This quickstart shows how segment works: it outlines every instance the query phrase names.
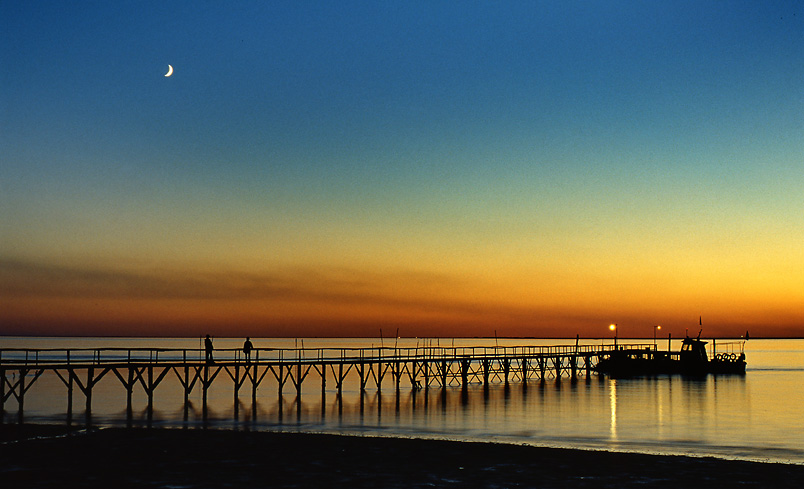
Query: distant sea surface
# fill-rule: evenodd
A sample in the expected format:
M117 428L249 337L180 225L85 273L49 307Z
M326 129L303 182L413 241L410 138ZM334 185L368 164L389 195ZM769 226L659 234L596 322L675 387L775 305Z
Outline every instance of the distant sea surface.
M235 407L232 380L222 371L211 386L206 421L201 414L201 389L197 386L190 396L190 409L184 410L182 390L177 376L170 373L156 389L152 419L147 419L146 396L141 388L134 389L133 420L127 420L125 388L113 374L106 375L97 385L93 395L92 424L104 426L152 426L180 428L202 427L272 431L293 431L485 441L552 447L717 457L722 458L804 464L804 340L751 340L744 343L748 366L746 376L712 376L696 379L674 376L626 379L601 378L594 374L576 382L532 379L527 383L493 384L487 389L475 382L464 391L459 386L413 390L407 381L397 393L389 372L379 394L372 378L362 396L354 371L345 380L342 399L338 397L335 383L329 371L323 397L320 374L312 370L304 382L300 400L291 382L286 383L280 400L277 382L269 372L258 389L256 406L251 403L251 387L245 382ZM411 347L431 345L454 346L574 345L576 340L460 339L293 339L251 338L255 348L352 348L386 346ZM181 348L190 350L189 355L200 355L200 338L46 338L0 337L0 348ZM67 389L54 373L45 373L31 387L25 397L24 421L34 423L67 423ZM215 338L215 346L220 358L238 354L244 339ZM77 388L73 400L73 425L82 423L84 398ZM17 404L13 396L5 402L4 423L18 423ZM581 340L581 344L601 344L612 340ZM658 343L661 349L668 347L666 338ZM646 343L645 339L620 342ZM680 344L675 340L671 348L678 349Z

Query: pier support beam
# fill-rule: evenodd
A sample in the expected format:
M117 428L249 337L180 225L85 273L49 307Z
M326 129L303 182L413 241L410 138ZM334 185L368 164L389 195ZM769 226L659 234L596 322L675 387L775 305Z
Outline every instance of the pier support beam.
M205 365L203 369L202 388L202 416L205 421L207 419L208 411L207 403L208 397L208 389L211 382L209 372L209 365Z
M561 379L562 367L562 357L556 355L553 359L555 369L556 381L560 381Z
M468 377L470 362L469 358L463 358L461 361L461 383L464 387L468 386Z
M185 364L184 369L184 380L182 383L184 394L184 401L183 405L186 413L189 405L189 398L191 387L189 389L189 366Z
M528 359L524 357L521 360L521 371L522 381L523 383L527 383L528 377Z
M202 387L202 416L205 421L207 419L208 411L208 390L215 378L216 378L222 367L219 366L210 374L210 365L206 363L203 367L203 375L201 379Z
M235 364L230 372L229 366L224 367L227 374L233 381L233 391L234 413L236 419L239 419L239 390L248 377L249 366L244 367L246 369L241 378L240 371L240 364Z
M235 408L235 413L239 412L238 411L239 401L239 391L242 384L242 381L240 377L240 367L237 363L234 368L233 387L233 400ZM245 380L245 375L242 379Z
M131 422L133 415L133 396L134 374L134 369L129 363L127 370L127 381L123 382L125 388L127 393L126 396L126 416L128 421ZM185 393L185 406L187 403L187 398ZM119 373L116 370L115 373ZM72 381L72 375L71 378Z
M571 378L573 381L577 379L577 355L573 355L569 357L569 358L571 373Z
M257 370L257 364L252 365L247 367L246 372L247 375L251 381L252 403L255 410L253 414L256 415L256 406L257 388L258 384L256 380L258 371Z
M316 366L316 369L319 373L321 377L321 386L322 404L323 406L323 401L325 397L326 391L326 366L327 365L323 364L320 367L320 371L318 366Z
M153 366L149 365L147 368L147 376L148 378L146 390L147 400L147 418L149 425L152 421L153 417L153 391L154 387Z
M395 379L395 384L396 392L398 393L400 389L400 384L402 373L402 369L400 361L396 360L394 363L392 374Z
M338 394L340 397L342 394L343 383L348 373L351 369L353 365L350 364L347 370L344 373L344 364L339 362L338 367L338 372L336 373L333 365L330 365L330 368L334 377Z
M85 411L86 417L88 420L91 416L92 392L94 385L94 368L89 366L87 373L87 380L85 394L86 400Z
M357 368L359 376L360 384L360 391L361 393L365 392L365 388L367 380L365 369L365 364L361 362L361 363L357 364Z
M289 366L289 371L290 377L296 389L297 399L300 404L302 389L302 385L313 365L306 365L306 368L302 369L302 365L300 361L296 365L296 372L295 376Z
M408 373L411 386L414 391L420 389L420 384L417 378L418 374L419 365L417 361L413 360L409 367Z
M441 385L444 389L447 385L448 366L446 361L442 359L441 366Z
M19 422L22 423L23 422L24 404L24 397L26 389L25 386L25 378L27 374L28 370L20 370L19 389L19 395L17 396L18 402L18 412Z
M0 424L4 424L5 412L5 388L7 380L6 379L6 369L0 369Z
M283 375L283 365L279 363L278 368L279 373L278 377L275 372L274 374L278 381L278 397L281 401L283 393L283 388L285 381L285 379Z

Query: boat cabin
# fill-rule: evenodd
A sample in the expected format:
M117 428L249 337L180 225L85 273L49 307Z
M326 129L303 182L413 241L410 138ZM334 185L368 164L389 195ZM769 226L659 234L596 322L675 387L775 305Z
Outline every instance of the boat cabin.
M686 337L682 342L681 353L681 361L704 362L708 362L709 360L706 350L706 344L708 343L697 338Z

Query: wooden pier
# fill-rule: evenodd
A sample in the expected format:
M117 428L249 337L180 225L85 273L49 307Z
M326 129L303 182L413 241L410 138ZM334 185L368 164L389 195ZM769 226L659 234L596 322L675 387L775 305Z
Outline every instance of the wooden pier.
M147 399L147 416L151 419L157 387L172 373L177 377L183 391L185 413L194 389L201 389L202 411L206 419L208 391L216 379L230 379L236 411L242 390L248 390L253 404L257 402L258 390L267 377L275 380L279 400L287 387L301 400L303 382L311 377L320 381L322 398L326 394L328 378L332 380L338 396L342 394L346 381L357 382L351 386L363 392L370 389L380 390L389 383L398 392L401 388L420 389L463 387L473 384L545 382L551 380L590 378L597 362L611 354L615 345L563 345L559 346L457 347L434 347L400 348L382 347L349 349L333 348L255 349L246 357L241 349L215 349L213 362L205 362L203 349L0 349L0 423L4 420L10 399L15 399L19 421L23 420L26 395L43 375L55 375L65 387L68 423L72 418L75 395L83 397L86 419L91 417L94 389L103 378L117 379L125 391L128 420L132 415L132 400L135 390L141 389ZM619 345L619 349L648 351L653 345Z

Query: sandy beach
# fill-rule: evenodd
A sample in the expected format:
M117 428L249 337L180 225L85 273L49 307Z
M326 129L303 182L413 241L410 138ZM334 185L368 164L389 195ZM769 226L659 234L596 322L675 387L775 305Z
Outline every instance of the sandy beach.
M69 432L65 427L3 425L0 429L0 477L5 488L94 487L140 488L295 487L378 488L443 487L505 488L510 487L557 488L690 487L799 487L804 475L804 466L694 458L542 448L499 444L288 433L242 432L220 430L114 429Z

